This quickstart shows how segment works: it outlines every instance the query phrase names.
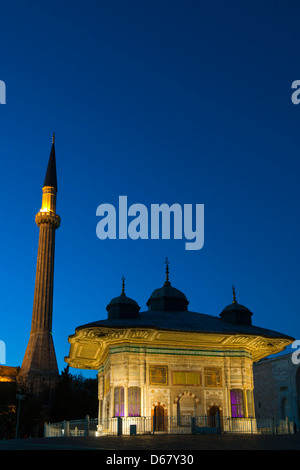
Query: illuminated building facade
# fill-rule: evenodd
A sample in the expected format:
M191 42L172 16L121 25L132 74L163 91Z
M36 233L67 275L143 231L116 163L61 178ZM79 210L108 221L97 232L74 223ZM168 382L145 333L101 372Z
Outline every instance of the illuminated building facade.
M238 303L233 289L233 303L224 308L219 317L188 311L188 300L182 292L171 286L167 264L165 283L162 287L154 290L147 303L148 310L141 313L139 305L125 294L124 278L121 295L111 300L107 307L108 318L78 327L69 338L70 346L69 356L65 360L72 367L98 370L99 424L108 418L119 417L154 417L151 426L157 426L157 430L165 431L168 422L167 417L175 417L179 425L188 418L196 416L214 416L251 418L255 416L253 397L253 363L270 354L278 353L294 340L291 337L252 325L252 314L249 309Z

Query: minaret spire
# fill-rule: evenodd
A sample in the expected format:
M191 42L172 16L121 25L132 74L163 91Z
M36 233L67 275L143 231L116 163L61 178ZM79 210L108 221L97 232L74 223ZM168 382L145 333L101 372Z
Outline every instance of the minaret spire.
M55 149L55 133L53 133L52 141L52 145L49 158L48 165L43 186L46 187L46 186L55 188L57 192L58 189L57 186L56 160Z
M54 270L55 230L60 226L60 218L56 213L56 197L57 189L56 168L54 135L45 179L43 189L42 202L42 206L35 218L36 223L39 228L39 237L34 295L31 329L29 340L19 376L19 379L34 393L38 394L43 391L51 389L54 385L58 376L58 370L52 335L53 286Z

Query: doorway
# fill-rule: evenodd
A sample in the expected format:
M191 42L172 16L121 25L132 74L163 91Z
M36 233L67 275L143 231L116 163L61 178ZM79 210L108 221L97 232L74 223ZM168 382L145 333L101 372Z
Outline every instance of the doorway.
M165 431L165 420L164 407L161 405L156 405L154 409L154 414L153 412L154 420L154 430L157 431Z
M211 406L208 410L208 423L207 423L209 427L219 427L220 425L220 411L219 407L214 405L215 406Z

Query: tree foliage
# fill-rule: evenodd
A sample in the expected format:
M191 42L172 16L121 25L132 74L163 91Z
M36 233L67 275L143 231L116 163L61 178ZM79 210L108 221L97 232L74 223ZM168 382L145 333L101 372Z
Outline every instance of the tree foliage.
M16 383L0 383L0 439L5 439L14 438L16 433L17 416L19 407L19 416L18 437L36 437L43 436L44 425L45 421L56 422L67 420L83 419L87 414L92 418L97 417L98 407L97 389L98 391L97 379L89 379L85 378L81 375L74 375L70 374L68 365L61 373L55 390L50 394L43 394L37 397L30 394L27 390L23 390L23 399L19 401Z
M82 419L87 415L91 417L97 417L98 409L98 401L97 396L98 390L97 379L84 378L81 374L76 376L69 373L69 365L61 373L56 389L54 393L51 416L51 422L57 422L65 420Z

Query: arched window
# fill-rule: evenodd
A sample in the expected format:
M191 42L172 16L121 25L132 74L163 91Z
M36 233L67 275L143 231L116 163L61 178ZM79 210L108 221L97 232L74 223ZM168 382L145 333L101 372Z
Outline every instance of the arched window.
M140 416L141 414L141 398L140 387L129 387L128 390L128 416Z
M234 417L244 417L243 395L243 391L239 389L234 389L230 391L231 403L231 416Z
M114 416L124 416L124 388L120 387L116 387L114 390Z
M188 395L183 395L180 399L177 404L177 419L178 425L183 426L190 425L191 421L189 420L196 415L196 404L195 400L192 396Z

